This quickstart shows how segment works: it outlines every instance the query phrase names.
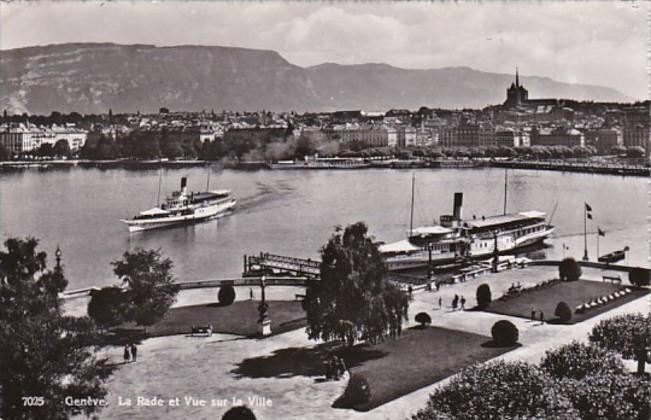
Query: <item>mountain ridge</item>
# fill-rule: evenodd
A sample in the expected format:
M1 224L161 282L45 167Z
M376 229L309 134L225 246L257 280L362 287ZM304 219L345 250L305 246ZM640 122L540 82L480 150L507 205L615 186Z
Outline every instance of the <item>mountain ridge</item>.
M115 112L155 112L161 107L177 110L227 109L241 111L263 109L282 111L331 111L341 109L387 110L393 108L417 109L421 106L448 108L479 108L504 102L506 88L512 83L513 75L480 71L466 66L446 67L435 69L406 69L383 63L341 64L331 62L304 67L293 64L276 51L225 46L189 45L159 47L151 44L120 44L108 43L68 43L0 50L0 107L12 113L24 112L46 114L54 110L62 112L103 113L111 109ZM629 102L633 99L614 89L602 86L565 83L541 76L520 76L522 83L529 89L531 98L557 97L566 99Z

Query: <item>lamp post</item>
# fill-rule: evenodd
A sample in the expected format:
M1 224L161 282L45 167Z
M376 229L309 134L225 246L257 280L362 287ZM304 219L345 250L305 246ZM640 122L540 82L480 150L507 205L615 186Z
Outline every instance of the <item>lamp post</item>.
M271 333L271 321L268 316L268 305L266 302L265 287L266 289L266 277L264 274L260 277L261 297L261 301L258 307L259 317L258 323L260 324L260 335L263 337L269 336Z
M61 260L62 252L60 249L59 245L57 245L57 247L55 251L56 266L57 270L61 268L60 264Z

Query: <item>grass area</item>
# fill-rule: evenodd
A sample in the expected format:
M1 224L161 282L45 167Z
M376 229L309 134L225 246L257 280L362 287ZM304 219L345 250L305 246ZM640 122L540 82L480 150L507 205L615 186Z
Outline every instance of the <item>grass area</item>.
M170 309L161 321L147 328L147 333L150 337L180 334L190 334L193 326L213 326L213 332L226 333L247 336L256 336L259 327L257 322L259 315L257 308L259 301L252 301L238 301L228 306L222 306L216 303L179 307ZM304 327L306 323L305 313L300 302L292 301L267 301L269 308L269 316L272 322L271 327L273 335ZM134 325L126 325L121 328L126 329Z
M336 405L361 411L367 411L421 388L429 385L454 374L467 366L490 359L513 349L518 346L502 348L492 346L490 337L438 327L430 327L422 328L417 327L406 330L397 340L389 340L374 346L360 345L341 354L349 367L352 376L364 376L370 389L370 400L347 407L344 402ZM355 353L371 351L382 356L369 358L359 363L350 363L350 359L355 357Z
M561 301L566 302L573 312L572 319L567 323L576 323L595 316L649 293L649 289L637 289L631 286L622 286L614 284L583 280L571 282L562 282L546 288L527 292L506 301L493 300L484 311L500 314L531 319L531 310L536 310L538 317L541 309L544 314L545 320L554 323L562 322L554 315L557 304ZM598 298L626 288L632 289L631 293L602 305L588 310L580 314L574 312L577 306L587 302L594 298Z

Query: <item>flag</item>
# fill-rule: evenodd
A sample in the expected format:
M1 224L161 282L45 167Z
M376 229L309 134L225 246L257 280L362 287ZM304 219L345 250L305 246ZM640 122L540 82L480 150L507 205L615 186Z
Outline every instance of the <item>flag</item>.
M591 206L587 203L585 203L585 210L588 211L592 211L592 210Z
M587 213L587 218L589 219L593 219L591 214L589 213Z
M604 236L605 238L605 231L601 230L598 226L598 235L600 236Z

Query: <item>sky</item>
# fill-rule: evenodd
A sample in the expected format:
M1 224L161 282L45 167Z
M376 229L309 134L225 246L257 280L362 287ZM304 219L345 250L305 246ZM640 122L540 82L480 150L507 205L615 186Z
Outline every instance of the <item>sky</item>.
M294 65L307 66L328 62L347 64L382 62L404 68L433 68L464 66L488 72L512 73L517 65L521 74L548 77L560 81L613 87L634 98L646 99L649 92L647 47L649 42L650 3L642 1L609 1L587 2L534 1L521 3L492 1L460 2L281 2L230 1L226 2L64 1L4 2L0 1L0 49L69 42L113 42L122 44L143 43L161 46L195 44L229 46L275 50Z

